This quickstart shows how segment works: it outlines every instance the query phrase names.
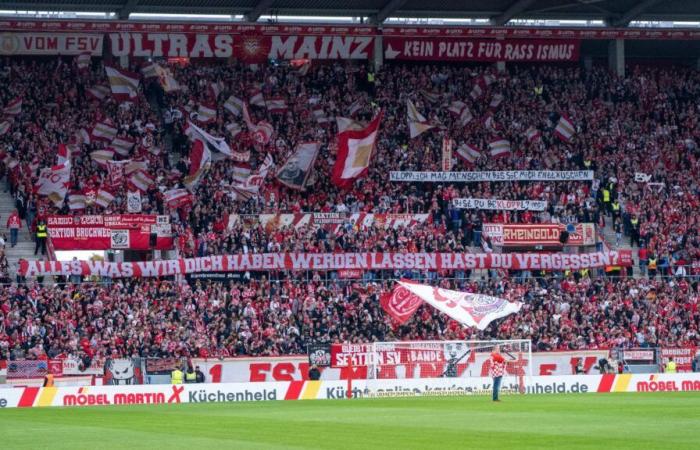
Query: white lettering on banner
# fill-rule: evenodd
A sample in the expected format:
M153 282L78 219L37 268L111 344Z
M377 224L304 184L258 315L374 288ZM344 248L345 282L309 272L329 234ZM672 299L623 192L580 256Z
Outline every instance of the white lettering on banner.
M593 171L582 170L578 171L483 171L461 172L429 172L407 171L390 171L390 181L395 182L429 182L433 183L456 182L487 182L510 181L588 181L593 180Z
M291 382L282 382L199 384L186 385L140 385L40 388L28 387L0 389L0 408L62 406L80 407L101 405L164 404L291 400L312 399L347 399L348 387L347 381L317 381ZM559 394L619 392L677 392L700 391L700 373L686 373L682 374L618 374L596 375L543 376L523 377L525 392L535 394ZM487 377L356 380L352 382L350 395L355 398L472 395L491 394L492 379ZM502 391L504 393L519 393L519 377L507 375L503 377Z
M213 267L221 268L225 272L265 271L270 270L309 270L320 271L353 269L360 270L408 269L426 271L495 268L514 270L576 270L614 265L629 267L632 263L630 250L578 254L558 254L514 253L501 255L492 253L469 254L453 253L298 253L219 255L187 259L129 262L49 261L20 261L19 275L32 277L41 276L99 275L109 277L154 277L214 271Z
M452 203L455 208L464 209L500 210L518 210L543 211L547 208L547 201L531 200L509 200L491 199L469 198L455 198Z
M93 56L101 56L103 47L103 37L101 34L47 33L2 33L0 36L0 55L78 55L82 53L88 53Z
M112 55L119 56L158 57L227 58L232 56L247 59L263 60L268 58L283 59L367 59L372 55L374 37L370 36L316 35L290 35L286 36L268 35L248 35L183 33L145 33L123 32L109 34Z
M205 374L207 382L222 383L239 382L292 381L306 380L309 368L307 356L288 356L286 357L236 358L222 360L210 359L193 359L194 363L200 366ZM594 368L598 359L609 356L606 350L594 350L592 351L557 352L537 352L532 354L533 375L549 376L554 375L570 375L575 373L575 367L582 361L585 374L592 374L596 372ZM417 358L400 362L394 369L381 368L383 376L402 377L426 378L437 371L443 373L445 361L440 359L421 361ZM459 374L474 376L482 373L488 374L487 355L478 354L458 366ZM321 380L341 380L347 378L347 369L322 367ZM367 369L356 364L366 357L353 355L353 378L365 378ZM360 344L352 348L347 348L343 357L347 361L351 354L357 355L363 353L363 347L368 352L366 346ZM381 357L389 359L388 354ZM398 358L395 354L392 358Z

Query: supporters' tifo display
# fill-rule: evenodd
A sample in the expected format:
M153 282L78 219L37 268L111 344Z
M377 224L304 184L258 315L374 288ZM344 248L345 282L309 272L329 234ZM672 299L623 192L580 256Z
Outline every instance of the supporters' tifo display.
M485 34L452 36L400 28L359 27L212 29L140 29L63 30L50 44L61 57L42 48L49 32L10 22L0 66L0 168L7 184L7 203L17 207L7 219L7 241L0 257L0 355L2 375L20 385L27 378L97 376L88 383L116 385L183 381L178 367L202 364L201 380L220 384L270 381L279 385L207 387L221 402L261 393L263 399L330 398L353 393L352 382L359 379L366 396L433 386L449 390L450 380L421 380L459 378L453 390L475 392L487 381L496 401L502 377L507 391L536 392L547 376L564 377L565 390L638 391L653 383L679 383L683 390L700 390L694 374L649 381L622 371L698 371L700 275L699 200L700 74L687 66L635 65L622 78L591 61L575 67L584 49L580 35L518 35L505 27L499 40ZM183 390L99 387L95 394L48 386L40 391L28 383L22 392L13 391L12 406L42 406L96 401L139 403L137 395L179 395ZM58 259L56 252L95 250L99 257ZM35 257L22 252L30 235ZM583 384L576 376L598 376Z

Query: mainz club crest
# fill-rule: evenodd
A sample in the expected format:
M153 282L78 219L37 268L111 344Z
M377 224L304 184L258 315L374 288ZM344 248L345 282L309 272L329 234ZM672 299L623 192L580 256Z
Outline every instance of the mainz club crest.
M241 60L244 61L253 63L266 61L270 50L270 40L269 36L265 36L248 34L240 36L237 44L233 44L237 51L233 54L239 55Z

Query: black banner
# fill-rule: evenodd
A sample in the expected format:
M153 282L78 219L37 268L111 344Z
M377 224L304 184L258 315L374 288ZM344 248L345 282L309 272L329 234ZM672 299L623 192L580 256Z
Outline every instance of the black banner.
M307 348L309 359L309 365L315 365L321 367L329 367L331 362L330 344L309 344Z

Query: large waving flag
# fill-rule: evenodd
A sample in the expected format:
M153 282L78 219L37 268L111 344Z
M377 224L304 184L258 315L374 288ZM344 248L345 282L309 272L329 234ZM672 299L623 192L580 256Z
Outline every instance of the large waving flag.
M380 123L383 115L381 110L378 115L364 128L357 130L352 123L343 123L349 127L343 129L337 136L338 142L338 152L335 164L332 173L332 182L337 186L344 189L350 187L355 180L366 175L374 151ZM341 121L338 119L339 127L337 128L341 129Z
M414 138L426 131L434 128L434 125L429 124L426 118L418 112L415 106L411 100L407 100L407 116L408 124L410 132L410 138Z
M263 164L253 173L239 183L235 184L231 187L230 195L237 200L246 201L251 198L258 196L263 183L269 172L274 165L274 161L271 155L267 154Z
M274 130L273 126L269 123L265 121L261 121L257 123L253 123L250 116L248 109L245 104L243 107L243 117L245 122L255 141L261 144L265 145L269 143Z
M35 185L36 192L40 195L47 196L56 207L61 207L63 203L68 190L68 186L70 181L71 166L69 162L44 169L40 172L40 176Z
M109 66L105 66L105 71L109 81L112 93L115 99L121 102L124 102L132 100L137 96L139 84L140 83L138 74L114 67Z
M561 115L557 125L555 128L554 133L561 139L567 142L570 142L576 132L575 126L569 118L564 115Z
M473 166L481 155L481 153L474 147L466 143L462 143L456 150L457 155L466 163Z
M207 146L199 139L195 140L191 151L190 152L190 164L189 174L185 176L183 182L186 187L191 190L198 184L202 177L209 169L211 165L211 154Z
M229 156L233 153L231 148L223 137L215 137L205 131L192 123L193 122L188 121L187 126L184 133L189 136L194 141L200 139L210 150L214 150Z
M492 321L519 312L522 306L522 302L510 302L504 299L478 294L467 293L444 289L428 285L421 284L406 280L396 282L400 286L458 322L469 327L475 327L480 330L485 330Z

